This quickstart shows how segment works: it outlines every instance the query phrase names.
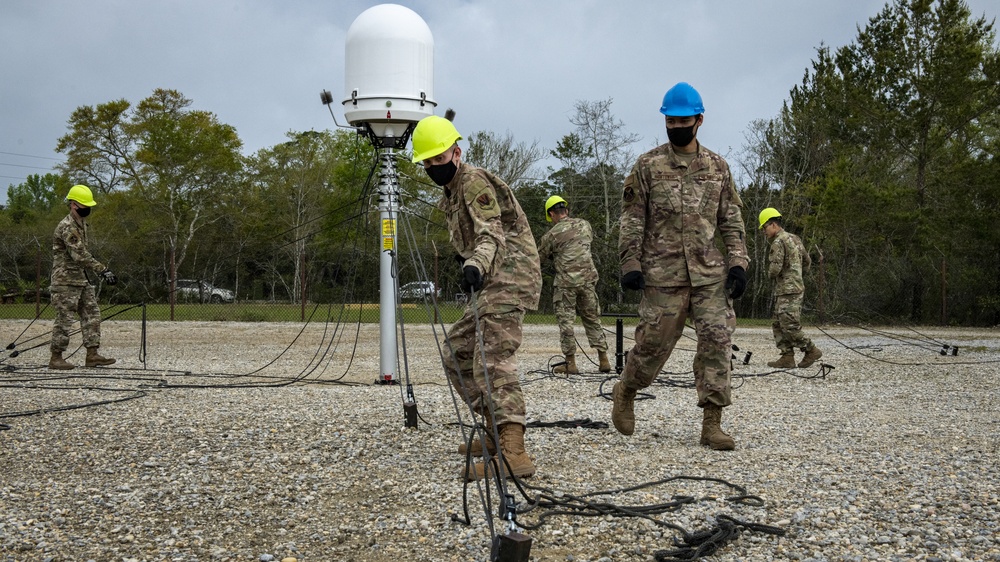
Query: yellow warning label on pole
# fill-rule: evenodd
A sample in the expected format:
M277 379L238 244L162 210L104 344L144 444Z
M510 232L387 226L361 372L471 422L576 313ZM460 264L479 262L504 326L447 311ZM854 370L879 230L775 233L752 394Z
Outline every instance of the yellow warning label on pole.
M395 236L395 219L382 219L382 232L383 236Z
M383 238L383 250L393 250L394 246L394 237L388 236Z

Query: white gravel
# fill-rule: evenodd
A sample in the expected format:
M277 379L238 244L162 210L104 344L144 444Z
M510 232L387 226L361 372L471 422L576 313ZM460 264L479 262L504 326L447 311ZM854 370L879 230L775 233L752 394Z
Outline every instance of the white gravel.
M146 369L139 361L139 322L105 322L103 352L120 360L113 368L49 372L47 348L25 351L0 363L0 415L43 410L36 415L0 418L10 429L0 432L0 562L57 561L480 561L489 559L490 536L478 493L470 487L471 528L450 519L462 513L461 457L454 452L462 436L429 327L407 326L408 361L421 421L417 430L404 429L400 387L371 385L378 374L378 326L362 325L354 359L355 328L312 325L295 341L301 325L206 322L149 324ZM1000 331L921 328L921 336L901 328L883 330L921 344L855 328L836 327L827 334L808 329L834 369L818 378L819 367L735 379L734 406L725 410L724 426L737 441L736 452L715 452L698 445L701 415L693 389L656 385L648 390L656 399L637 401L637 435L625 438L612 429L532 428L525 438L539 474L526 482L567 496L628 487L676 476L720 478L763 498L763 507L725 501L735 491L718 483L681 480L596 499L627 506L649 505L688 495L695 501L656 519L694 531L708 528L719 514L785 528L786 536L747 532L720 549L710 560L897 561L1000 561L1000 397L997 392ZM677 532L644 519L558 515L532 530L531 561L650 561L657 550L670 549ZM527 325L520 357L530 418L544 422L587 418L610 423L610 402L598 394L602 379L592 366L588 374L567 378L543 376L547 365L559 352L556 326ZM777 357L768 328L739 328L737 358L752 350L750 364L737 363L737 376L767 373L766 361ZM666 368L670 379L689 382L693 341L683 338ZM28 322L0 321L0 340L5 346ZM137 396L132 400L67 410L59 408ZM940 356L941 342L959 346L959 356ZM518 517L525 524L539 523L537 510ZM24 337L46 332L50 325L35 324Z

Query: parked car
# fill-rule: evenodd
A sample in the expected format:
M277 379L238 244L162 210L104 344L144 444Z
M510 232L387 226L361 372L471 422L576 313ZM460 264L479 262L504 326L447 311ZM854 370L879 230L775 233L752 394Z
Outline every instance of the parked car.
M235 295L232 290L216 287L204 280L178 279L176 282L176 288L175 301L192 301L206 303L233 303L235 300Z
M435 289L434 283L427 281L414 281L401 286L399 290L399 295L400 299L417 299L430 298L433 294L437 297L441 297L441 292L440 288Z

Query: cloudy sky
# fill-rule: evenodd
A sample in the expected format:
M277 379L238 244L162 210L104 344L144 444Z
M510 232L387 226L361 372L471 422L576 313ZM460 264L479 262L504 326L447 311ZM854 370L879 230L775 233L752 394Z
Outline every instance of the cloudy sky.
M435 40L434 94L441 114L446 106L457 109L456 126L465 133L486 129L549 148L574 128L569 122L575 101L613 99L612 112L641 140L635 150L645 150L666 139L658 107L666 89L678 81L688 81L703 94L707 118L699 137L706 147L734 156L744 142L744 134L752 120L776 116L791 87L799 83L821 44L837 47L853 42L860 27L883 8L886 1L742 0L618 0L399 0L426 20ZM345 39L349 26L365 9L384 2L366 0L2 0L0 14L0 201L6 201L6 185L20 183L28 174L45 173L63 156L53 150L74 108L125 98L135 104L158 88L175 89L194 101L193 109L208 110L238 130L246 155L284 141L286 132L333 128L333 121L318 97L323 88L332 91L339 120L343 115ZM995 19L1000 11L996 0L967 0L973 14Z

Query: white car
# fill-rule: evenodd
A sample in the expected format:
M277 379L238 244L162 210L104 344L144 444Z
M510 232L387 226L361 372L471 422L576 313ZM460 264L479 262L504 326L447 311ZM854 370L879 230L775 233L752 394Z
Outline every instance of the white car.
M434 295L439 298L441 294L440 288L435 289L434 283L427 281L416 281L407 283L399 288L399 295L400 299L418 299L429 298Z
M230 290L216 287L204 280L181 279L176 280L176 301L192 301L206 303L233 303L235 299L235 294Z

